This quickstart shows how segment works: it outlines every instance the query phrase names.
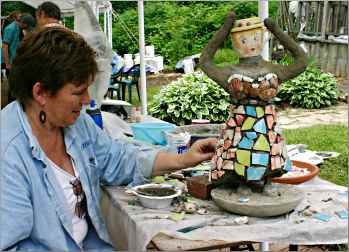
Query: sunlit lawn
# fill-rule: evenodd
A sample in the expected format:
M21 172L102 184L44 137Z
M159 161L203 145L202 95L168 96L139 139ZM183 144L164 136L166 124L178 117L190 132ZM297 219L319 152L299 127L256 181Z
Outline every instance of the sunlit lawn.
M320 177L339 185L346 186L348 185L348 127L344 125L316 125L314 126L305 128L293 129L283 131L284 136L288 144L298 144L300 143L308 145L307 149L315 151L332 151L340 153L340 156L331 159L327 159L324 163L319 165L320 171Z

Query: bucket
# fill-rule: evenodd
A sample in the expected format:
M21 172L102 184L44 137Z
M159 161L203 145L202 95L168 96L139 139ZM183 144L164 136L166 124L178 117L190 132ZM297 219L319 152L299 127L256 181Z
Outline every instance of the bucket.
M191 59L184 59L183 62L184 68L184 72L185 74L189 74L194 72L194 67L193 60Z
M166 145L166 141L165 132L169 131L175 128L177 126L175 125L170 123L162 122L145 122L143 123L135 123L131 125L132 130L134 135L134 138L137 140L143 141L150 144L161 145Z

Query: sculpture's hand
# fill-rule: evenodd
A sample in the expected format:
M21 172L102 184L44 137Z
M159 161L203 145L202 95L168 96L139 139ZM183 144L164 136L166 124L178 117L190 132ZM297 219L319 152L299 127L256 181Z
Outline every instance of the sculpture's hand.
M272 31L275 30L276 23L271 19L270 18L266 18L264 21L264 25L266 26L268 30Z
M235 21L235 16L236 18L235 12L231 11L233 12L229 12L225 18L224 24L225 26L229 26L232 27L234 25Z

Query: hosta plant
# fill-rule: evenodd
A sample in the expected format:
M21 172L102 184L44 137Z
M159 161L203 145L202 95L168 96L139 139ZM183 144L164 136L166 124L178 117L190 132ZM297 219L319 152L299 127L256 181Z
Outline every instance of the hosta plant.
M289 102L291 106L306 108L311 109L315 108L326 107L336 103L339 93L337 86L336 78L332 74L323 72L319 69L315 67L310 66L301 74L295 78L290 80L283 83L279 89L277 96L279 98L283 101Z
M155 117L179 125L191 124L192 119L208 119L212 123L221 123L225 121L228 115L229 100L229 96L226 91L200 71L192 74L186 74L177 80L161 88L160 93L155 95L149 109L150 114Z

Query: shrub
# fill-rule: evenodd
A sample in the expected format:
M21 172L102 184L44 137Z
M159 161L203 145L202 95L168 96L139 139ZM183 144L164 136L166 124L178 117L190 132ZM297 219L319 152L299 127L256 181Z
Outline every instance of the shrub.
M278 92L277 97L284 101L288 102L293 106L311 109L329 106L336 103L339 93L337 86L335 77L329 73L324 73L316 67L310 66L301 74L295 78L285 82L281 86Z
M190 124L192 119L208 119L212 123L221 123L225 121L228 115L229 97L227 92L217 84L201 72L195 72L197 73L183 75L183 77L161 88L160 93L154 96L149 111L152 116L179 125Z

